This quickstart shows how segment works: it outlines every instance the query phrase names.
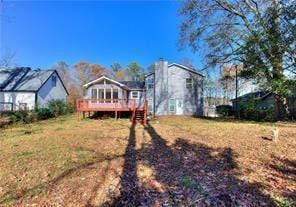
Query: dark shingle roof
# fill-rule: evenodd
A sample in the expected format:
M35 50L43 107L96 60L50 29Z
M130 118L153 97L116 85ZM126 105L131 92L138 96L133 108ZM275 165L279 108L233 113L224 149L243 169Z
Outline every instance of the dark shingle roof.
M0 69L0 91L37 91L43 84L54 72L53 70L31 70L31 68L25 67L16 67L18 68L6 69Z
M143 81L121 81L119 82L125 85L130 89L145 89L145 82Z
M248 93L238 97L237 99L239 100L247 100L251 98L261 99L264 98L270 94L272 93L265 91L256 91L258 92L254 92ZM232 101L235 101L236 99L232 99Z

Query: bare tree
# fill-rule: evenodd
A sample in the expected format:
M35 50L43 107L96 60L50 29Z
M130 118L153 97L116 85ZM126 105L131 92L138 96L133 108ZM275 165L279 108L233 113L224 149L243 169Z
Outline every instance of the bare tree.
M227 63L238 64L243 63L244 69L241 74L245 78L253 79L260 83L261 87L276 94L278 105L285 105L285 98L289 94L291 86L296 84L295 80L286 75L287 73L296 74L296 45L295 41L296 37L296 5L295 0L201 0L192 0L184 2L180 12L184 18L180 28L180 40L181 46L189 46L196 52L200 47L204 52L207 63L207 67L221 65Z
M7 52L1 57L0 58L1 58L0 61L0 68L7 68L16 66L15 60L16 54L15 52Z

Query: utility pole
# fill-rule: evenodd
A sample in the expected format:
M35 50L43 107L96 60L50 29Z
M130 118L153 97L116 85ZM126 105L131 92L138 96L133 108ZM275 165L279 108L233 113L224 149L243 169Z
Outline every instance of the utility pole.
M235 68L235 94L236 106L237 116L240 117L239 114L239 110L238 95L238 66L236 63Z
M238 82L237 69L237 65L235 65L235 82L236 80L235 85L236 83L235 88L235 97L237 100L238 96Z

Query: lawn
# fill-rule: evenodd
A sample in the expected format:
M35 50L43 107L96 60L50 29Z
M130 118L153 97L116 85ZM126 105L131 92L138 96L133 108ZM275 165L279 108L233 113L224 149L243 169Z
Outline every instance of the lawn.
M271 130L275 125L266 123L258 123L200 119L189 117L161 117L144 126L140 124L134 125L128 120L95 120L87 119L78 121L75 116L67 116L27 125L9 127L0 131L0 206L45 206L177 206L292 206L296 198L296 124L286 123L275 124L280 129L280 139L278 143L271 141Z

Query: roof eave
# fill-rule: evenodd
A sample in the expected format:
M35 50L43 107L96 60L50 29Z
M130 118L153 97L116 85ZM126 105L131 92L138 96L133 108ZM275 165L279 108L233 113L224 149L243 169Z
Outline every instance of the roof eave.
M204 77L206 76L200 73L201 72L196 71L193 69L181 64L176 63L172 63L167 66L169 67L174 66L174 65L186 70L190 72L194 73L203 77Z
M125 85L119 82L107 77L103 75L103 76L100 77L88 83L83 85L84 88L88 88L89 86L98 82L102 80L103 79L104 79L119 85L120 87L127 88L127 89L129 88Z

